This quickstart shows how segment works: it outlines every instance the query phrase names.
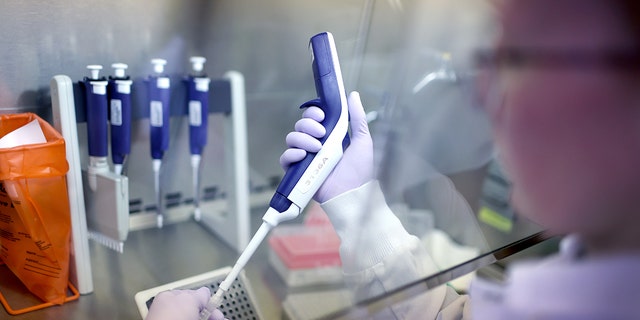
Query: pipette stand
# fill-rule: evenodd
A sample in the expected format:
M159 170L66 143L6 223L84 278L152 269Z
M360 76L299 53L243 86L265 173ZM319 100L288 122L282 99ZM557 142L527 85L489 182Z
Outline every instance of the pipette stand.
M73 91L73 84L70 78L64 75L56 75L50 81L52 105L53 125L63 136L65 140L66 154L69 165L69 170L66 174L72 226L72 246L70 262L70 280L76 287L81 294L88 294L94 291L88 240L88 233L84 198L82 194L83 186L81 174L75 106Z
M229 186L226 199L226 206L216 202L201 202L202 214L201 223L220 236L226 242L240 253L248 244L250 232L250 216L248 152L247 140L246 109L244 79L240 72L231 71L226 73L223 77L230 82L230 92L231 112L225 115L224 123L226 140L224 146L226 180Z
M155 227L155 212L145 212L129 215L129 201L128 178L110 173L99 173L96 178L98 193L89 189L87 181L87 172L81 168L81 151L77 124L84 121L84 104L78 84L65 75L55 75L51 81L51 92L54 126L65 138L67 150L67 160L70 166L67 176L72 222L72 253L70 279L82 295L93 292L93 284L88 239L100 240L98 234L109 234L119 243L114 249L123 250L119 242L124 242L129 231ZM263 205L267 202L272 192L267 192L250 196L248 159L246 113L244 79L241 73L229 70L221 79L213 80L219 88L213 98L223 100L211 102L218 105L217 110L224 114L225 152L224 166L227 191L225 197L200 203L202 214L200 223L221 237L226 243L240 253L248 243L250 232L250 207ZM193 207L188 204L166 209L166 223L185 221L193 217ZM113 212L103 212L104 208ZM97 241L103 245L105 241Z
M210 113L219 113L223 114L224 132L224 180L220 184L224 186L224 197L200 200L201 217L200 223L219 236L225 242L240 253L248 243L250 235L250 209L252 205L263 206L268 200L269 194L258 194L250 196L245 95L243 75L236 71L228 71L222 78L211 80ZM77 182L84 191L84 206L88 231L86 237L96 240L101 244L120 252L128 232L143 229L156 227L156 212L147 208L131 214L130 205L129 182L127 176L120 176L110 172L98 173L96 177L97 190L91 190L87 182L87 173L84 169L79 176L83 176L84 182ZM70 145L75 145L76 157L85 158L86 147L82 142L78 143L78 132L77 125L86 121L85 100L80 86L77 82L69 85L68 99L70 103L66 108L75 108L75 122L76 138L67 140ZM182 202L179 206L164 207L165 225L188 220L193 217L194 206ZM144 108L143 99L146 95L141 81L134 81L132 108ZM138 109L132 111L133 121L144 121L144 114ZM175 101L181 101L180 96L187 93L179 86L175 86ZM173 108L172 117L184 117L179 108ZM136 140L132 136L132 145ZM81 138L84 132L80 132Z

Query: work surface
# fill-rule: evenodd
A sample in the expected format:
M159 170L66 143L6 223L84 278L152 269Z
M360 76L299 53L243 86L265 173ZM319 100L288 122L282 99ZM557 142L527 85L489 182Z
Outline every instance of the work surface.
M161 229L149 229L130 232L122 254L112 251L90 240L91 264L93 272L94 288L93 293L80 296L78 300L69 302L61 306L56 306L11 317L4 309L0 307L0 319L20 320L31 319L90 319L94 320L109 319L141 319L134 299L135 293L186 278L233 265L239 254L199 223L190 220L168 225ZM282 303L288 295L300 290L287 287L268 261L268 244L265 240L260 246L245 269L246 274L259 310L264 319L283 319ZM527 235L535 233L530 225L523 223L519 231L508 237L501 236L483 226L485 236L492 242L491 247L496 248ZM15 292L22 291L25 297L32 297L5 266L0 266L0 290L16 297ZM252 212L251 223L251 235L257 230L263 210L257 209ZM519 251L526 250L527 246L513 246L513 250L502 250L496 257L503 258ZM23 304L13 308L27 306ZM14 288L21 285L21 289Z
M93 319L141 319L133 297L137 292L185 278L231 265L235 262L238 254L222 242L206 228L193 221L189 221L165 226L161 229L152 229L130 232L122 255L90 241L91 261L93 272L94 292L62 305L11 317L4 309L0 307L0 319L22 320L27 319ZM267 244L265 240L245 270L254 292L258 298L260 310L266 319L281 319L280 301L285 289L284 284L278 282L278 276L267 263ZM2 272L2 277L11 276Z

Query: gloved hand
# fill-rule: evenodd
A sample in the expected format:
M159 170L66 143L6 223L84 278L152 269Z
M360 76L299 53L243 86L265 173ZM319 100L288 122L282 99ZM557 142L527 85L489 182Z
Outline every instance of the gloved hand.
M148 314L145 320L198 320L200 312L206 305L211 295L209 288L203 287L196 290L172 290L159 293L154 299ZM216 308L209 318L209 320L223 320L225 319L221 311Z
M314 196L315 201L322 203L330 199L349 190L357 188L373 179L373 147L364 109L361 102L359 93L354 91L348 95L348 108L350 116L350 127L351 131L350 144L345 151L343 157ZM301 118L295 125L295 131L289 133L286 138L288 149L280 156L280 164L285 171L290 165L303 159L307 152L318 152L322 146L318 139L323 137L326 133L325 129L320 123L324 118L324 113L319 107L308 107Z

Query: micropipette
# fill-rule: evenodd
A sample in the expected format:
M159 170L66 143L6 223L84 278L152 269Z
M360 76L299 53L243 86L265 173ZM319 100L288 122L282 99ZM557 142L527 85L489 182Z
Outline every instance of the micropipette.
M270 202L270 206L263 217L263 222L229 273L212 296L207 305L200 313L200 319L205 320L221 303L224 293L229 290L231 285L270 230L283 221L290 220L298 216L342 157L345 140L348 140L348 109L345 90L333 36L327 32L315 35L311 38L309 44L312 60L312 66L316 90L318 98L305 103L300 107L318 106L325 112L325 118L321 123L326 129L327 133L320 141L323 147L316 153L307 153L304 159L290 166L284 176Z
M202 151L207 142L208 116L208 100L210 79L204 74L203 69L206 58L195 56L190 59L192 66L192 73L187 80L187 89L188 102L190 143L193 189L194 217L197 222L201 219L201 213L199 204L200 194L199 171Z
M91 77L85 77L84 82L86 101L87 127L87 132L89 155L88 173L87 177L91 190L96 191L97 187L97 180L96 175L101 172L108 172L108 165L107 161L108 149L108 141L107 114L108 114L106 89L108 83L104 77L99 77L99 72L103 67L100 65L90 65L86 67L91 71Z
M163 74L166 60L162 59L152 59L151 62L153 64L155 73L149 77L149 106L150 138L152 162L154 177L154 188L156 199L157 225L160 229L163 225L163 210L162 191L160 177L160 171L162 163L162 158L169 145L169 115L170 93L170 81L169 77Z
M115 71L115 75L109 79L108 92L109 98L111 133L111 146L112 160L114 164L114 172L119 175L122 174L122 169L126 156L130 153L131 119L131 92L132 80L124 73L128 66L122 63L115 63L111 65Z

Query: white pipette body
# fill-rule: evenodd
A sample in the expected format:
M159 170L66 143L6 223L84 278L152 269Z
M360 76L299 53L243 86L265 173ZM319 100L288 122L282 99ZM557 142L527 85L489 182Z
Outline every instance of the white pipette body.
M219 287L215 293L210 299L205 308L200 312L200 320L207 320L212 312L221 304L223 295L231 286L243 268L244 268L251 257L255 252L261 243L266 237L270 230L275 227L264 221L262 224L238 259L232 269L219 286Z

